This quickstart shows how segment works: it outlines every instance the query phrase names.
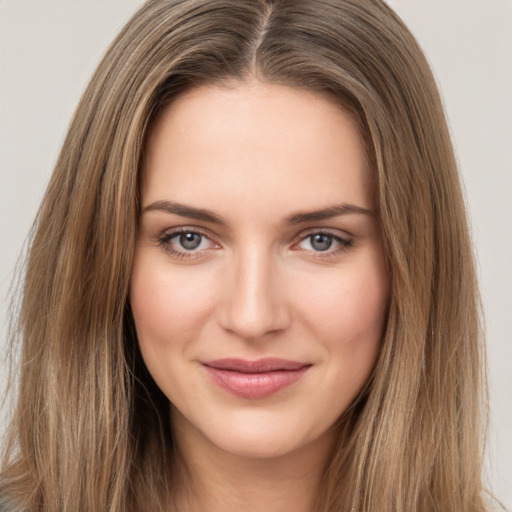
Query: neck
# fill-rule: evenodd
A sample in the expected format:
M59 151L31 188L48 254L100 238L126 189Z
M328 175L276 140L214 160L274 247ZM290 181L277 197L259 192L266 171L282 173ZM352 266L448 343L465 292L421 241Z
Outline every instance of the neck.
M315 508L314 504L319 484L335 442L334 432L329 432L326 436L296 450L279 456L262 458L238 455L226 452L211 443L196 431L183 433L178 428L175 434L184 470L182 474L183 481L177 496L180 510L186 509L191 512L232 512L243 510L247 512L281 512L286 509L296 512L314 512Z

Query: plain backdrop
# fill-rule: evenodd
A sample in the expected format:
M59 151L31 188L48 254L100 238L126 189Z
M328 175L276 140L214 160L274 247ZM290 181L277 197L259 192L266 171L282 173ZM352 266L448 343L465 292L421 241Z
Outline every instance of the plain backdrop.
M471 217L487 326L489 377L491 388L491 418L489 435L487 472L489 485L507 508L512 509L512 154L512 1L506 0L390 0L390 4L401 15L418 39L431 63L441 89L459 161ZM7 292L15 264L50 175L72 114L91 74L113 37L142 2L138 0L0 0L0 320L0 350L4 346L6 329ZM0 390L6 379L5 366L0 366ZM5 427L5 414L0 419L0 431Z

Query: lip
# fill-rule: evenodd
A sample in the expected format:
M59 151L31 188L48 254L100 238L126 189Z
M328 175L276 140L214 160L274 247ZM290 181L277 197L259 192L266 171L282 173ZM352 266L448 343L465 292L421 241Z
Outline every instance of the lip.
M234 358L204 361L201 363L214 383L223 389L239 397L254 399L263 398L270 396L298 381L312 365L307 363L275 358L266 358L252 361Z

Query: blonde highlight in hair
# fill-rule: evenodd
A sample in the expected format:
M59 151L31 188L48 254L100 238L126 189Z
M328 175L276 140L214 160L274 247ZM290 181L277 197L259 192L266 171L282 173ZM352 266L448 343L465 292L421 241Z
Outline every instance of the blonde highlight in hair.
M409 31L385 3L378 0L176 0L150 0L139 10L115 40L94 75L78 107L37 218L27 266L18 331L22 346L18 401L1 473L0 489L17 510L47 512L168 510L176 488L185 480L173 441L166 399L146 370L139 352L128 300L128 291L139 213L138 174L147 132L160 109L185 90L200 85L253 79L307 89L333 98L356 116L368 147L392 289L386 330L374 374L364 392L340 420L340 444L326 468L316 503L318 511L477 512L485 510L481 481L484 381L477 287L465 212L454 155L438 91L424 55Z

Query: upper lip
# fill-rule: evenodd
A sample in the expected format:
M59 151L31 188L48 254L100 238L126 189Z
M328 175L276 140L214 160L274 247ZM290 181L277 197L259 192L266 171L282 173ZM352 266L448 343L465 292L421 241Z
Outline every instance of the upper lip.
M228 370L243 373L262 373L276 371L292 371L311 366L310 363L299 362L277 358L266 358L255 360L246 360L238 358L226 358L224 359L220 359L204 361L201 363L208 367L221 370Z

